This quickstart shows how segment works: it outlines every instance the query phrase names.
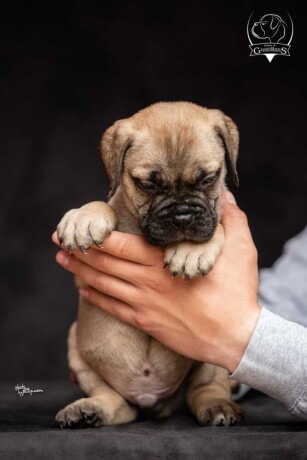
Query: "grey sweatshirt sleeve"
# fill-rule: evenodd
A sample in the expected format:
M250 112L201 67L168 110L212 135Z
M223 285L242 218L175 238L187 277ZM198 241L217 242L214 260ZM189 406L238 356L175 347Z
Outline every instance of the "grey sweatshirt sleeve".
M274 264L271 268L260 270L259 299L260 305L288 320L295 322L307 327L307 226L304 230L285 244L282 255Z
M246 350L239 365L231 377L243 383L259 390L285 403L289 411L298 416L307 420L307 330L303 325L307 326L307 226L304 231L294 238L286 243L283 254L271 269L262 270L260 274L260 281L259 302L262 308L258 321Z
M242 359L231 378L263 392L285 403L289 411L298 416L307 420L307 329L302 326L286 320L262 307L258 321L249 343Z

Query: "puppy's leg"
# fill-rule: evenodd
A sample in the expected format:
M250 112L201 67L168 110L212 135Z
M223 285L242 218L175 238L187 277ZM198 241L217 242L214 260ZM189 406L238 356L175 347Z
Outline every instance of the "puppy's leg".
M201 425L229 426L238 423L243 417L243 412L239 405L230 400L230 395L229 378L228 373L225 369L208 364L200 364L193 373L186 393L187 402L191 410L197 418Z
M188 280L196 277L200 275L204 276L210 271L224 243L224 231L220 223L213 236L209 241L202 243L183 242L168 246L164 253L164 264L169 267L173 276L180 275Z
M99 427L105 425L113 425L131 422L136 419L137 415L136 409L128 404L124 398L114 390L92 369L88 365L81 356L78 350L76 332L77 323L73 323L70 329L69 334L68 345L69 349L68 354L70 368L74 373L82 390L90 396L89 398L82 398L67 406L58 412L55 419L57 424L64 428L87 427Z

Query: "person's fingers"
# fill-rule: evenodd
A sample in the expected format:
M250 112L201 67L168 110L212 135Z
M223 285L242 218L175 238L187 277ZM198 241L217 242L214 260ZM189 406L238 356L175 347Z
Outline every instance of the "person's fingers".
M93 287L100 292L119 299L123 301L134 298L136 293L136 287L123 280L105 273L102 273L94 269L76 258L72 255L67 254L64 250L61 251L56 254L56 260L62 267L71 272L83 280L87 284Z
M141 236L115 231L103 241L102 249L93 245L92 248L98 251L103 251L116 257L138 263L144 265L154 265L158 263L162 260L163 251L159 248L152 246ZM54 243L60 246L56 232L53 232L52 239Z
M110 236L105 239L103 243L103 251L121 259L124 259L144 265L154 265L158 263L162 260L163 251L160 249L151 245L141 236L115 231L113 231ZM101 250L98 248L93 246L97 250Z
M82 262L90 266L96 270L116 277L124 280L134 285L139 286L143 284L144 272L144 265L115 257L102 250L98 251L94 251L92 246L85 254L77 249L73 251L73 256ZM56 232L52 235L52 239L60 248L61 246L57 238ZM160 264L162 268L162 258Z
M57 245L60 247L61 246L59 240L58 241L57 231L54 231L52 235L52 241Z
M252 239L250 231L246 214L239 208L232 193L228 191L223 193L222 200L222 212L221 221L226 234L226 237L230 238L232 237L238 239L238 234Z
M227 191L223 192L221 201L222 207L221 217L222 221L226 223L231 219L235 218L244 219L246 220L246 217L243 211L239 208L237 204L234 196L231 192Z
M230 254L234 256L233 252L235 252L235 256L238 257L244 256L243 260L247 262L253 261L253 262L257 263L258 254L251 233L248 223L248 220L246 215L237 205L233 195L228 191L222 195L222 216L221 220L225 235L225 244L223 249L224 253Z
M116 317L122 321L126 322L130 324L135 325L135 312L130 305L112 297L102 293L92 288L88 287L86 288L80 288L79 291L80 295L82 296L95 306L99 307L103 310L111 315Z
M142 281L146 268L144 265L115 257L103 251L95 251L91 247L86 254L85 254L80 251L74 251L73 256L87 264L96 270L116 277L124 280L134 285L139 286L143 284ZM161 262L161 269L162 267L162 260Z

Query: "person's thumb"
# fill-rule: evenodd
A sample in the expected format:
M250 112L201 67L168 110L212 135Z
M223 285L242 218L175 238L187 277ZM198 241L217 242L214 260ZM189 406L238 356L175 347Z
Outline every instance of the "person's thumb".
M234 195L229 191L225 191L222 196L222 201L226 201L226 202L236 205L236 201Z
M236 201L232 193L228 191L223 193L222 198L221 221L225 232L228 236L232 235L235 237L239 235L239 231L242 235L242 232L251 236L248 224L247 218L244 212L237 206Z

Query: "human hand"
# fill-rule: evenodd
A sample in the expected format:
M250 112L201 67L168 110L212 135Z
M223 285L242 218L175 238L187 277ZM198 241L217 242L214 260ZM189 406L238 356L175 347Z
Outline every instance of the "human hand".
M80 293L91 303L122 320L139 328L179 353L199 361L203 361L222 366L233 372L238 365L248 344L260 312L260 308L257 301L258 283L257 252L252 239L245 214L236 205L231 194L227 192L223 197L222 210L222 223L225 233L225 244L213 268L205 278L198 278L187 282L180 278L173 278L168 270L163 270L162 250L152 246L139 236L115 232L103 242L103 249L91 247L87 255L75 250L71 255L61 250L55 258L64 268L78 276L91 287L80 289ZM59 245L55 232L52 240Z

